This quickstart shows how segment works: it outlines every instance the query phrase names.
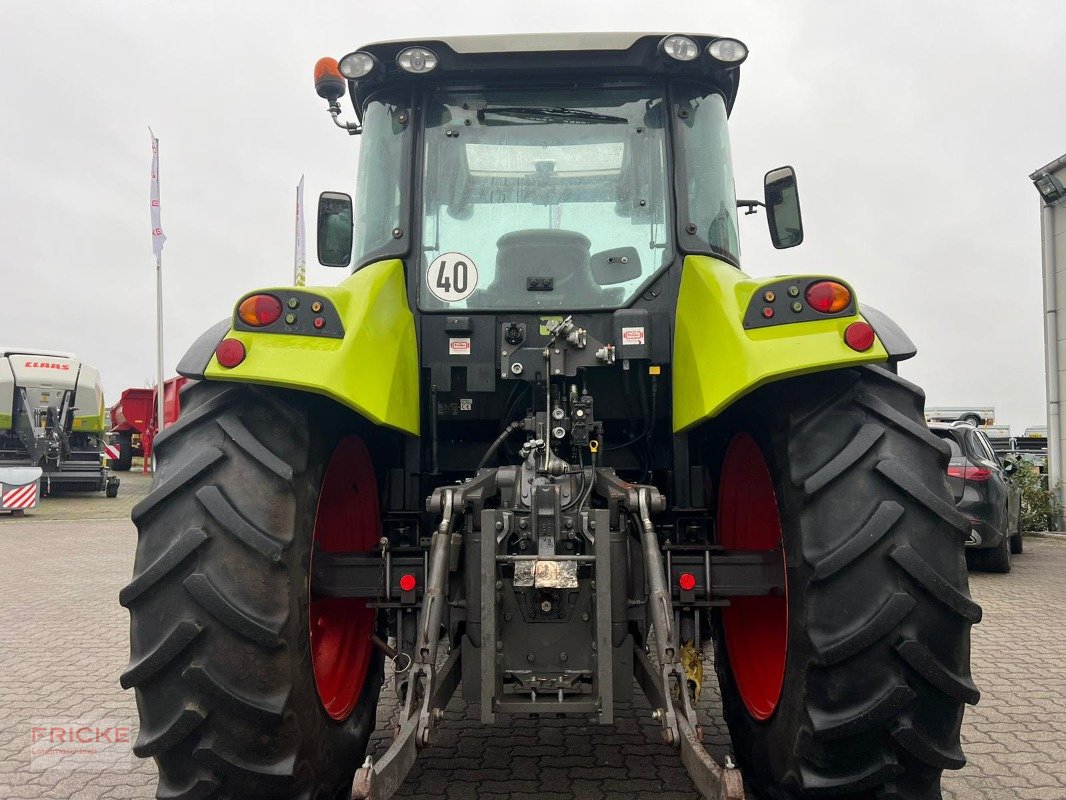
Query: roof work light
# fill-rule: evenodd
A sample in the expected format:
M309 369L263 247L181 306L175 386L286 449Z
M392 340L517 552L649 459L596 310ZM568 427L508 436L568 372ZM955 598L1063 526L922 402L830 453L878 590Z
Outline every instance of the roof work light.
M356 80L365 77L374 70L376 63L374 58L371 54L360 51L356 51L345 56L340 60L339 66L339 70L347 79Z
M693 61L699 54L699 47L693 38L683 35L675 34L664 38L660 44L660 50L666 55L675 60L685 62Z
M748 56L748 47L738 40L729 38L721 38L710 43L707 48L708 54L713 61L725 67L731 68L739 66Z
M421 47L410 47L400 52L396 59L398 66L406 72L417 74L427 73L435 69L439 63L437 57L431 50Z

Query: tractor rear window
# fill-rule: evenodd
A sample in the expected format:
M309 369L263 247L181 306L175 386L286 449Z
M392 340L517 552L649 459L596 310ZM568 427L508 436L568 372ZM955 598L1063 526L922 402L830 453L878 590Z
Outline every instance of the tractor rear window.
M622 305L674 255L665 185L666 164L662 91L646 88L469 91L440 93L430 103L426 124L423 199L423 254L419 306L432 311L459 308L494 310L591 310Z

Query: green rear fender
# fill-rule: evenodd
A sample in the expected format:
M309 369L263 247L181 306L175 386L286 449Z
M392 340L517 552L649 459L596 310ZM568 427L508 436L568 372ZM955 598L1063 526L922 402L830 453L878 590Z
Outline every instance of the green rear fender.
M336 287L308 287L306 291L324 297L334 305L343 327L343 338L236 330L231 323L225 337L241 340L247 352L244 361L232 369L220 365L213 351L221 337L214 328L203 336L179 365L178 371L190 377L212 380L242 382L294 389L328 396L374 423L418 436L419 432L419 391L417 347L414 320L407 299L402 261L389 259L360 269ZM262 290L283 299L306 289L284 287ZM200 370L192 366L198 361L206 365Z
M865 319L858 313L845 316L789 323L791 297L778 297L773 304L779 324L745 330L744 317L756 295L768 285L789 282L787 277L754 280L727 263L705 256L688 256L684 262L676 315L673 370L673 425L678 432L719 414L740 397L769 382L816 371L884 361L890 357L879 336L865 353L850 349L844 341L844 330L851 324ZM808 285L817 276L795 276L797 285Z

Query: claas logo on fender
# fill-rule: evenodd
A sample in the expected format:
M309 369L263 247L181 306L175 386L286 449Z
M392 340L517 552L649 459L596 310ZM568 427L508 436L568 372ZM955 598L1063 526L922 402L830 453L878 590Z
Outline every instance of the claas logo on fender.
M51 369L69 371L71 365L50 362L30 361L26 361L24 366L28 368L36 368Z

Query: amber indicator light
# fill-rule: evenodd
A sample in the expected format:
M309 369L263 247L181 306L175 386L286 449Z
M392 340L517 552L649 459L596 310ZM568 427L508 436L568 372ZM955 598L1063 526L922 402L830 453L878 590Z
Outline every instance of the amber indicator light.
M253 327L261 327L269 325L277 321L282 316L282 304L275 296L264 294L250 296L242 301L238 309L238 316L246 324Z
M851 294L847 287L834 281L820 281L811 285L806 292L806 299L808 304L817 311L824 313L837 313L847 308L851 301Z

